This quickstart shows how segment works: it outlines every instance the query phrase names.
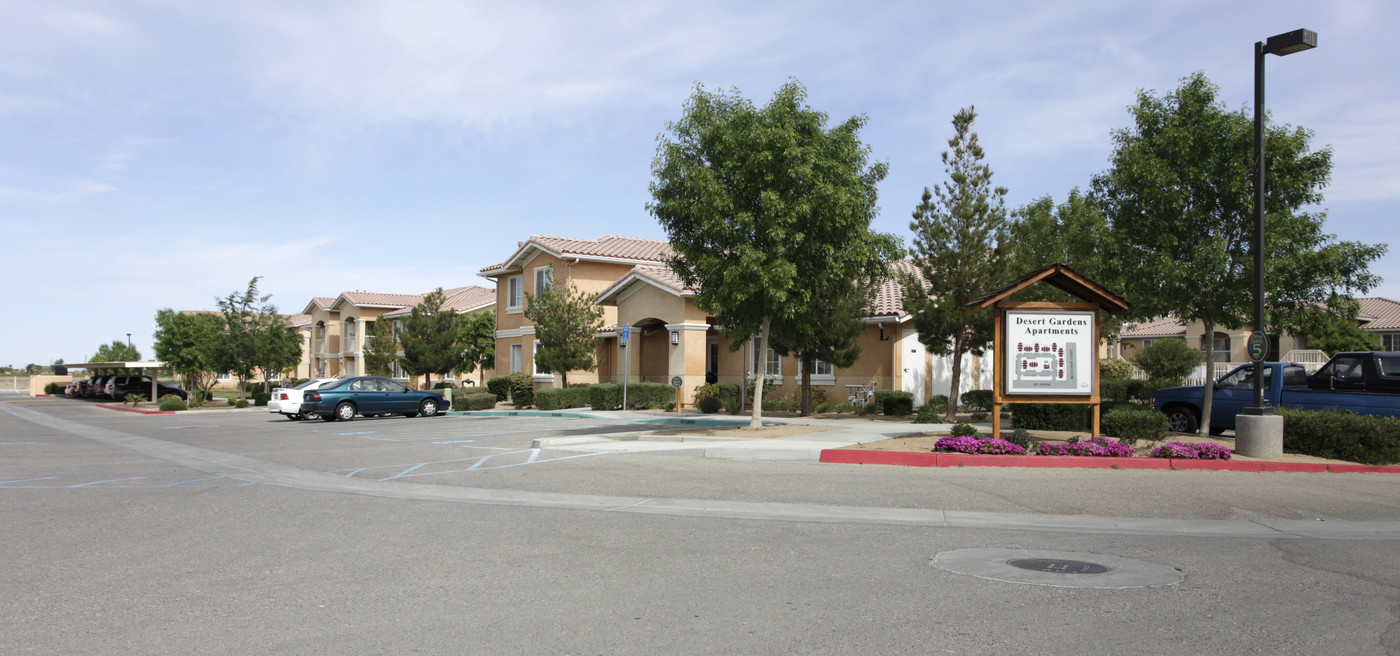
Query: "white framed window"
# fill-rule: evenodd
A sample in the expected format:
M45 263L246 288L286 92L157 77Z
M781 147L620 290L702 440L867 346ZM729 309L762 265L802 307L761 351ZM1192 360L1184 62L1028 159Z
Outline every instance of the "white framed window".
M781 356L773 349L763 349L761 355L759 351L755 350L754 370L762 370L765 376L772 377L782 377L781 364Z
M831 363L820 360L814 360L812 364L811 381L812 385L835 385L834 368ZM801 369L803 363L799 362L799 372Z
M1153 339L1143 339L1141 343L1141 348L1146 348L1154 343L1159 340Z
M393 321L393 338L396 343L400 342L401 333L402 329L402 321L397 319Z
M1224 354L1228 356L1230 352L1230 336L1217 334L1213 340L1213 350L1215 354ZM1204 339L1200 350L1205 351Z
M409 376L397 359L392 362L392 372L391 377L397 379L408 379Z
M521 310L523 307L523 276L510 276L507 281L507 310Z
M510 344L510 373L515 373L521 371L522 363L522 345L518 344Z
M533 343L533 374L537 377L552 377L552 372L543 368L539 361L538 355L540 347L540 341L536 339Z
M1382 334L1381 337L1382 350L1387 351L1400 351L1400 333L1392 333L1390 334Z
M218 381L225 382L231 380L231 374L227 372L216 373L216 380Z
M534 294L537 295L552 285L552 266L542 266L534 269Z

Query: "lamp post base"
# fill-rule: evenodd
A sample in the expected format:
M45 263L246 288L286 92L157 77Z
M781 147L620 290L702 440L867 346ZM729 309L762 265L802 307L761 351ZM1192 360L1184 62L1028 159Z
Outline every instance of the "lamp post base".
M1235 441L1235 453L1243 456L1264 458L1281 456L1283 452L1283 417L1271 414L1267 415L1241 414L1236 416Z

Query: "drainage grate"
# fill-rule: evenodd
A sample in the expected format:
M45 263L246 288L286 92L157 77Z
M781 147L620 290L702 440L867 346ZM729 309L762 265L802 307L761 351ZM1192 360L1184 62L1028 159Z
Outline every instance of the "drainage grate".
M1008 565L1022 569L1033 571L1066 574L1100 574L1110 572L1110 568L1096 563L1083 561L1041 558L1007 560Z

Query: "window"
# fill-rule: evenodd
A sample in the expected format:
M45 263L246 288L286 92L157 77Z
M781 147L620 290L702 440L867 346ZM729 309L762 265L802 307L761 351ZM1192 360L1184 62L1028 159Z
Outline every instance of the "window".
M402 329L402 320L393 320L393 338L396 343L400 342L400 338Z
M754 369L758 370L761 366L765 376L781 376L781 359L777 352L773 349L763 349L763 357L760 361L760 353L755 350Z
M409 377L407 373L403 368L400 362L397 359L392 362L392 377L398 379L406 379Z
M507 292L507 309L520 309L523 305L523 280L522 276L513 276L508 279Z
M379 384L382 391L391 392L403 392L408 390L404 385L393 381L385 380L380 380Z
M216 374L216 381L228 381L231 379L231 375L227 372L223 372Z
M355 371L355 360L347 359L344 365L344 376L353 376L357 375Z
M814 360L813 364L812 373L813 376L834 376L834 369L831 363L819 360Z
M552 285L552 267L547 266L534 269L534 293L537 295Z
M522 363L522 345L518 344L510 344L510 373L515 373L521 371Z
M540 348L540 342L536 339L533 343L534 355L534 374L537 376L549 376L553 373L547 369L544 369L540 363L540 360L538 356Z
M1231 341L1229 335L1217 333L1213 341L1213 352L1218 355L1223 354L1228 357L1231 347L1230 345ZM1200 350L1205 351L1204 339Z
M1400 333L1381 334L1382 350L1389 351L1400 351Z

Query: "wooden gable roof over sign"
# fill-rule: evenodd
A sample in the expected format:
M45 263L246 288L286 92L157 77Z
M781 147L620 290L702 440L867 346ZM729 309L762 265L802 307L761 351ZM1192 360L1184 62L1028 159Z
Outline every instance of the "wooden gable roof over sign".
M1029 273L1006 285L974 299L965 305L966 310L975 311L984 309L1009 296L1038 282L1044 282L1085 301L1098 303L1104 311L1114 314L1124 314L1132 307L1126 300L1064 264L1057 263Z

